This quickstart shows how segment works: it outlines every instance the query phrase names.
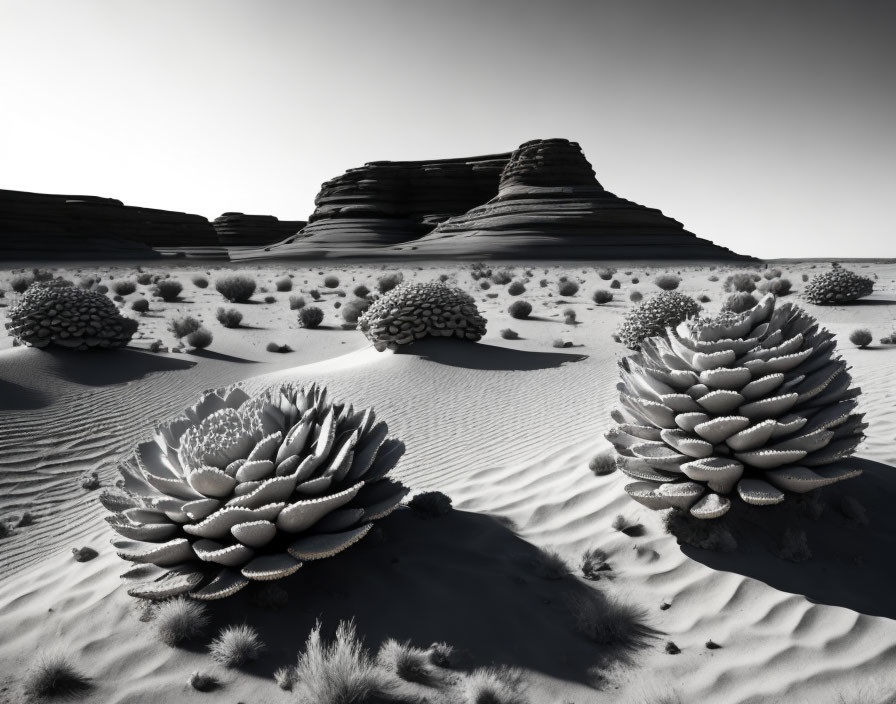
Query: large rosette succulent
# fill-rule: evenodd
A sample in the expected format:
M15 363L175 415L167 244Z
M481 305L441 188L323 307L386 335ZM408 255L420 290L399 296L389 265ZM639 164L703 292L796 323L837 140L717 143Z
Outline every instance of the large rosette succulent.
M651 509L679 508L698 518L716 518L728 512L733 494L750 504L767 505L782 502L787 492L803 493L860 474L847 460L864 436L863 415L854 413L860 389L853 387L845 362L835 355L835 337L804 311L788 302L777 306L775 296L768 294L751 310L738 314L727 312L713 318L689 318L668 331L668 337L653 337L642 341L640 352L621 360L620 406L612 414L618 424L605 435L621 456L620 469L638 481L624 487L630 496Z
M374 302L358 320L358 327L374 344L376 350L394 349L427 336L455 337L476 342L486 333L486 321L479 313L474 299L460 288L448 286L441 282L411 283L399 285Z
M197 599L216 599L232 595L253 580L275 580L295 573L305 561L331 557L364 537L375 521L395 510L408 490L385 477L404 451L403 443L387 438L387 426L370 411L332 403L325 389L315 386L305 389L287 383L251 398L239 388L207 393L179 417L158 427L153 441L139 445L133 457L121 465L123 494L103 496L103 504L114 513L106 520L124 539L112 540L120 557L136 564L123 576L138 583L128 591L135 597L163 598L184 592Z

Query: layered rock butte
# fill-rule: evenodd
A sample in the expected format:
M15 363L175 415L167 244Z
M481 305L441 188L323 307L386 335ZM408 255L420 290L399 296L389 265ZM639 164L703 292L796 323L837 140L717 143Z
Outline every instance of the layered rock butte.
M407 162L371 162L324 183L308 225L297 235L274 246L232 254L233 259L278 256L301 258L350 257L545 259L695 259L714 260L747 258L686 231L682 224L656 210L625 200L602 188L579 145L563 138L528 141L512 153L460 159Z
M306 226L307 221L282 221L271 215L253 215L236 212L227 212L215 219L212 224L217 234L219 243L224 246L251 246L258 247L271 244L296 234Z

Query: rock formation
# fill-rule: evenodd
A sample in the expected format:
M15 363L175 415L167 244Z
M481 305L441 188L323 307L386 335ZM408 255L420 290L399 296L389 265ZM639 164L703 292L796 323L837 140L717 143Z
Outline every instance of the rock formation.
M512 153L475 158L411 162L373 162L325 183L316 200L317 208L301 234L264 250L239 253L239 257L289 256L311 258L327 256L442 258L549 258L553 259L596 258L737 259L743 257L685 230L681 224L657 211L620 198L602 188L578 144L561 138L529 141Z
M218 245L217 234L207 219L198 215L125 205L119 200L99 197L43 194L4 190L0 190L0 253L6 258L37 256L44 258L77 258L86 254L92 257L155 256L150 247L213 247Z
M213 226L218 236L219 243L224 246L251 246L260 247L278 242L299 232L306 225L306 221L281 221L270 215L253 215L227 211L213 221Z

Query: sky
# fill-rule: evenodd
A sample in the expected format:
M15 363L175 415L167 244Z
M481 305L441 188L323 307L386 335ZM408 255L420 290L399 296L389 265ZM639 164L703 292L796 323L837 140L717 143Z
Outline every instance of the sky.
M579 142L604 187L620 196L660 209L694 233L743 253L764 257L896 257L896 233L890 208L896 192L896 2L811 0L730 2L715 0L522 1L423 0L0 0L0 189L115 197L129 204L198 213L211 219L226 211L277 215L280 219L306 219L322 182L367 161L469 156L508 151L533 138L564 137Z

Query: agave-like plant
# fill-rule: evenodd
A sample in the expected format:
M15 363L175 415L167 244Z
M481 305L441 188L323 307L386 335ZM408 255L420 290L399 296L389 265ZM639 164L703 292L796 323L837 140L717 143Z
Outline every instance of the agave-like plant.
M238 591L254 580L274 580L294 574L305 561L330 557L365 537L375 521L393 511L408 491L400 484L384 478L405 451L402 442L387 438L387 424L377 421L373 410L332 403L325 388L285 384L251 397L239 388L209 392L179 417L158 426L153 441L140 444L132 457L120 466L123 493L103 495L101 502L114 513L105 520L124 538L112 541L120 557L135 564L123 577L137 583L128 590L132 596L159 599L185 593L197 599L220 599Z
M818 305L834 305L838 303L854 301L870 295L873 291L874 281L870 278L861 276L851 271L839 267L816 275L804 286L803 295L809 302Z
M731 494L754 506L783 502L786 491L802 493L861 474L847 459L864 437L863 414L854 414L860 389L853 387L845 362L835 355L834 335L820 326L812 316L788 302L776 306L775 296L768 294L753 309L739 314L724 312L713 318L689 318L663 336L643 340L640 352L621 360L620 405L611 415L618 424L605 434L621 456L620 469L637 481L624 488L633 499L652 509L679 508L698 518L716 518L729 511Z

